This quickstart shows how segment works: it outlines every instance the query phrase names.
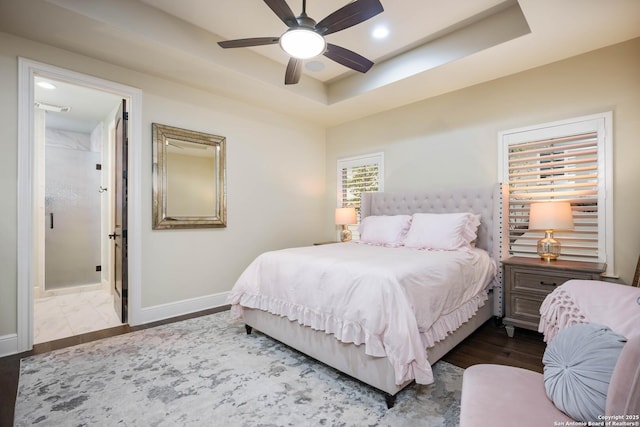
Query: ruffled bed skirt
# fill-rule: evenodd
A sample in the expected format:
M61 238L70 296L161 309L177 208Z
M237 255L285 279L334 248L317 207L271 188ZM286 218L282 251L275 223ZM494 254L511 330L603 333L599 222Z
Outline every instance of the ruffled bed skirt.
M377 357L382 357L386 356L385 348L381 338L368 332L358 323L344 320L326 313L314 311L306 307L263 295L253 295L243 294L240 304L231 304L231 320L242 320L243 307L257 309L287 318L291 321L295 321L301 325L320 331L335 335L337 340L347 343L352 343L356 345L365 344L366 354Z
M433 382L433 377L428 360L417 361L407 364L393 363L399 358L387 350L382 336L370 333L357 322L346 321L326 313L319 313L306 307L260 295L250 295L244 294L241 304L231 304L231 319L235 321L242 321L244 307L265 311L275 315L286 317L291 321L295 321L304 326L333 335L340 341L357 345L364 344L366 354L375 357L388 357L395 369L396 380L399 385L413 379L420 384L429 384ZM425 349L444 339L450 334L475 315L488 299L488 291L484 290L452 312L440 317L426 332L420 332L421 340Z
M438 342L444 339L472 317L476 314L479 309L483 307L488 298L488 291L484 290L479 294L474 297L452 312L442 316L433 324L429 330L425 332L421 332L421 337L425 348L433 347Z

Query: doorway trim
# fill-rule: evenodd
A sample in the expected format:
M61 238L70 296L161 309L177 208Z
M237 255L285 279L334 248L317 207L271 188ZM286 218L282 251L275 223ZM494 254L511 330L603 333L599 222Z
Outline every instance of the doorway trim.
M34 201L35 148L34 125L34 81L36 76L49 78L112 93L128 100L130 116L129 124L128 209L129 224L128 233L129 306L128 310L129 324L134 325L141 323L141 266L142 194L141 190L142 170L142 91L136 88L20 57L18 61L18 124L17 243L17 352L29 351L33 346L33 297L35 260L34 259L34 216L36 207Z

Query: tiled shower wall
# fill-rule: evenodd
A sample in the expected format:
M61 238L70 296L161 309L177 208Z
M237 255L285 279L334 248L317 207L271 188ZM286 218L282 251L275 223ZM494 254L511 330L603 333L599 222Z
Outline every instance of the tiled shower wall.
M94 138L89 134L47 128L45 134L45 236L45 290L51 290L81 285L98 284L101 280L101 274L95 270L101 263L100 242L100 172L96 166L100 161L100 137Z

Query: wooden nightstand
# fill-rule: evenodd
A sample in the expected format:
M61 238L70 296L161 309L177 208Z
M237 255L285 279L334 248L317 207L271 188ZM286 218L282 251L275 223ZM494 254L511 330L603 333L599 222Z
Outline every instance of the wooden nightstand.
M602 263L582 262L558 260L549 263L538 258L512 257L502 261L504 270L505 304L505 316L503 321L509 337L513 337L515 326L537 331L540 318L539 310L544 298L558 286L571 279L599 280L601 274L606 270L606 264Z

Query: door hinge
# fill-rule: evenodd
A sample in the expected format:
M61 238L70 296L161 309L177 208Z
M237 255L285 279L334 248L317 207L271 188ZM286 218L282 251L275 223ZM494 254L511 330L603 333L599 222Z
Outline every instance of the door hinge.
M122 230L122 239L127 239L127 230L125 229L126 230Z
M101 270L101 265L98 265L94 268L96 268L96 272L100 272Z
M128 120L129 118L129 113L125 111L124 113L123 111L123 120Z
M102 168L101 166L103 165L100 164L96 164L96 170L101 170Z

